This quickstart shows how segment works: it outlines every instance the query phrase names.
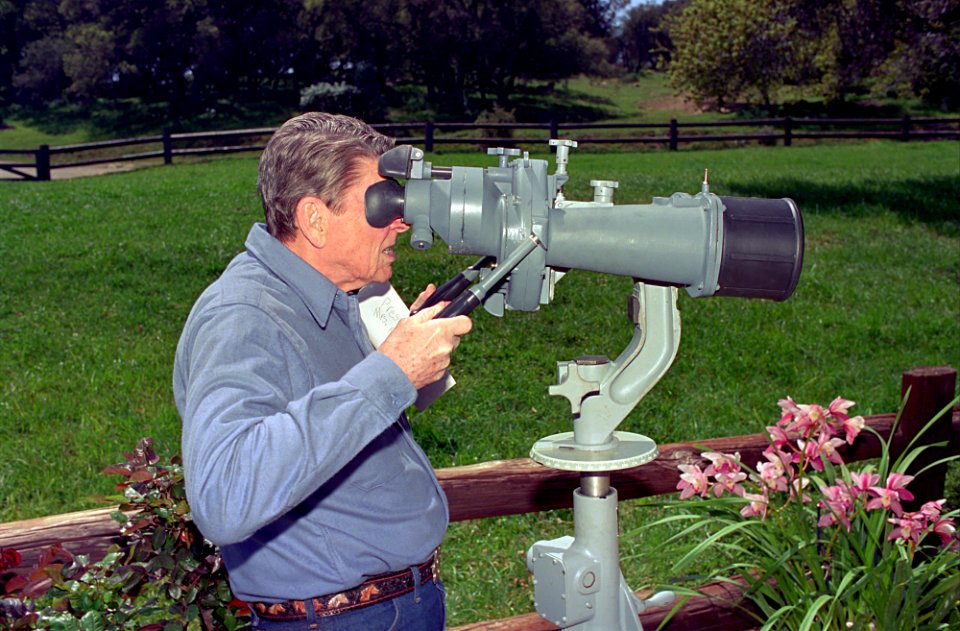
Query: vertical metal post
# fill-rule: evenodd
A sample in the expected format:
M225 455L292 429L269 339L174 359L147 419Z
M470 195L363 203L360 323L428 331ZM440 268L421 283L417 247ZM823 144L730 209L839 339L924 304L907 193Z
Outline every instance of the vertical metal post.
M624 629L621 622L618 510L618 497L616 491L610 487L610 475L606 474L581 474L581 487L574 494L574 520L576 545L599 561L598 567L586 569L578 577L578 588L585 590L596 590L594 614L591 620L575 628L586 630L617 630ZM638 619L629 629L640 629Z
M40 181L49 181L51 178L50 151L49 145L44 144L40 145L36 153L36 179Z

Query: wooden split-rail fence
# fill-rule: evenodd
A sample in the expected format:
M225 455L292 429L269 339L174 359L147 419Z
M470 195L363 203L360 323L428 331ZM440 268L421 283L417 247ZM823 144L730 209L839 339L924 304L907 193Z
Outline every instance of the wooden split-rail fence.
M897 118L796 118L790 117L704 122L683 122L676 119L654 123L471 123L449 122L375 123L373 127L403 143L422 146L426 151L433 151L440 145L522 147L543 150L548 139L568 138L582 145L601 144L632 147L653 145L676 151L683 144L757 142L790 146L796 141L879 139L906 141L945 139L960 139L960 117L904 117ZM176 133L167 130L158 135L52 147L45 144L33 149L0 149L0 174L21 179L43 181L50 180L54 171L141 161L172 164L176 157L220 155L241 152L261 151L275 127L223 131Z

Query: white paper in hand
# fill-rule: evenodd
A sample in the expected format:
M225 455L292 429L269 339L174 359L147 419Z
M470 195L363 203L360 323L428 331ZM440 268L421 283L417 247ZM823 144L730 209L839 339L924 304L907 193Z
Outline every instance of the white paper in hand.
M371 342L377 349L402 318L409 317L409 310L390 283L373 283L362 288L357 294L361 318ZM445 392L454 386L456 382L446 370L443 378L432 384L423 387L418 390L418 397L415 404L419 411L423 411Z

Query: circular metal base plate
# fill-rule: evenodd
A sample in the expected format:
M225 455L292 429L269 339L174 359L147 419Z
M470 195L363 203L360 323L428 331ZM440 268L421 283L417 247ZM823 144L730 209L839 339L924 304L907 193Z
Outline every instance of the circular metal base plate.
M533 446L529 455L533 460L548 467L559 470L583 472L615 471L639 466L655 459L659 454L656 444L648 437L634 433L614 431L611 448L604 450L586 450L574 442L574 432L567 432L553 435L540 439Z

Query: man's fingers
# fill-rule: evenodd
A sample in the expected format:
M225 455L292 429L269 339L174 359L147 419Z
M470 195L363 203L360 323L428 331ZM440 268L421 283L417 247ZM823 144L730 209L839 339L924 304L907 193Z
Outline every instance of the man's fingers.
M411 305L410 310L412 312L416 312L420 307L436 290L436 286L431 282L418 296Z
M449 323L449 330L458 337L464 335L472 330L472 321L468 316L462 315L444 319L444 322Z
M442 302L427 308L419 311L410 317L411 321L418 323L426 322L434 319L437 314L446 306L447 302Z

